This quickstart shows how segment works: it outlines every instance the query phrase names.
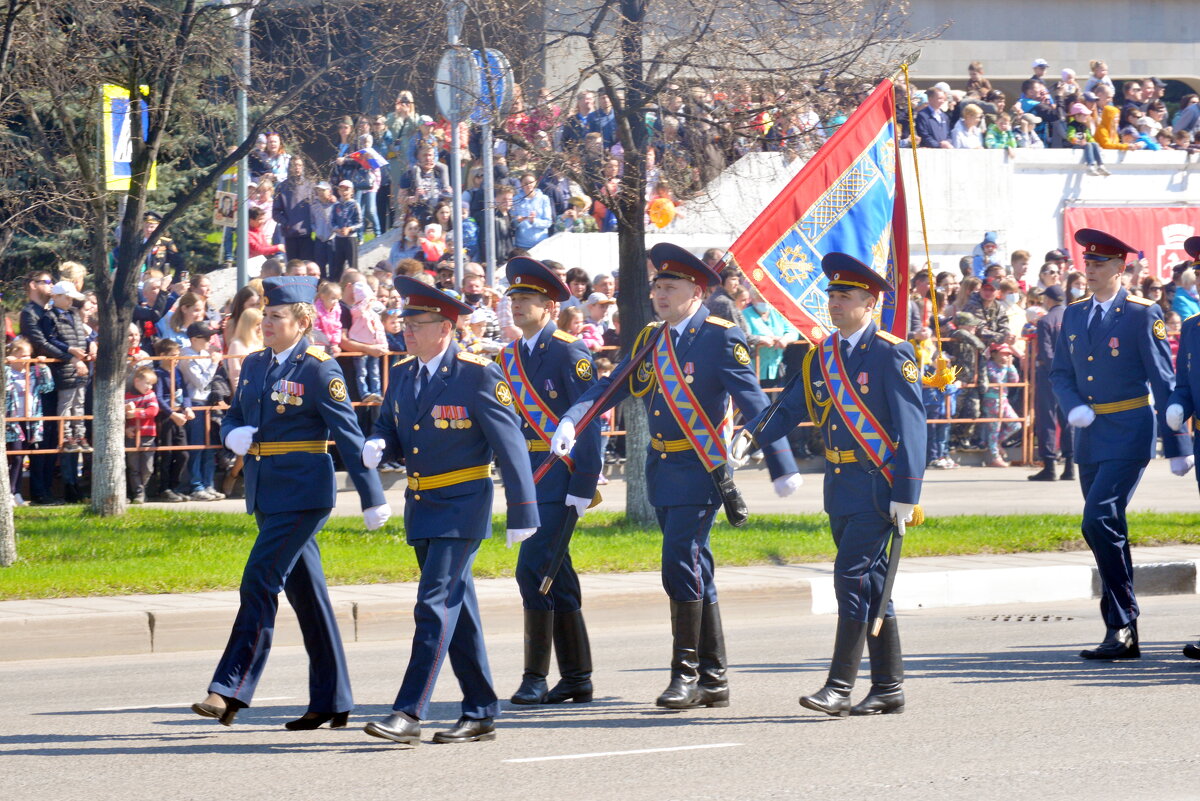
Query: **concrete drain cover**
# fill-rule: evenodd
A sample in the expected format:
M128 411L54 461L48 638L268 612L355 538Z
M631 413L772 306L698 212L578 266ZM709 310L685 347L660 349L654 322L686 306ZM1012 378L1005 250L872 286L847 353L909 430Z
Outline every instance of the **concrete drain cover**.
M987 615L971 616L967 618L972 621L991 622L1014 622L1018 623L1027 622L1031 623L1044 622L1062 622L1075 620L1072 616L1052 615L1010 614L997 614L993 615Z

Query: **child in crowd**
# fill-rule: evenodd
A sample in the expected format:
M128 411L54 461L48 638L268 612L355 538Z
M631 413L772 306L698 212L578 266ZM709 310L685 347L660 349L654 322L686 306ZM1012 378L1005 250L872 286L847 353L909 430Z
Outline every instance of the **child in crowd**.
M951 423L937 423L933 421L953 419L956 414L958 393L962 384L956 380L948 385L943 391L922 384L921 388L923 404L929 421L927 439L927 462L929 466L940 469L954 469L961 466L950 456ZM931 361L924 365L924 374L928 376L935 372L936 365Z
M222 356L220 345L215 339L215 333L205 321L189 324L187 331L190 345L180 350L180 368L185 384L184 390L190 398L193 407L208 406L211 386ZM177 492L184 492L192 501L210 501L224 499L224 494L217 492L214 487L215 457L211 449L188 451L188 477L186 485L181 483ZM212 444L212 440L207 436L209 417L207 411L187 422L187 442L192 445L203 445Z
M1070 109L1071 119L1067 124L1067 139L1072 149L1078 149L1083 151L1084 159L1089 174L1107 176L1111 173L1103 167L1099 146L1094 137L1093 132L1091 113L1083 103L1074 103Z
M331 212L330 221L334 231L333 259L327 272L331 281L339 282L343 271L347 269L357 270L357 255L358 237L362 227L362 210L354 199L354 185L348 179L338 183L338 201Z
M957 399L957 418L973 420L980 417L979 395L986 387L986 372L981 365L987 345L976 335L981 319L969 312L958 312L954 318L954 329L946 349L961 382L961 389ZM974 423L957 423L952 428L952 435L955 445L961 449L976 447L977 430ZM964 279L962 286L966 287L968 279Z
M146 486L150 479L153 468L154 452L148 448L154 448L157 430L155 422L160 410L155 390L157 376L154 367L147 365L136 369L125 394L127 424L125 432L125 438L129 500L134 504L143 504L146 499Z
M47 365L29 362L33 356L31 342L22 335L11 340L6 350L7 362L5 366L6 390L6 404L5 413L9 421L6 425L6 445L11 450L27 450L39 448L44 437L42 420L12 421L15 417L39 418L44 414L42 396L54 392L53 378ZM24 506L28 503L20 494L25 455L8 455L10 489L15 506Z
M989 127L985 135L985 149L1007 149L1009 153L1020 146L1012 129L1011 117L1003 112L996 115L994 121Z
M387 368L388 370L402 359L407 349L404 334L404 319L401 315L402 308L389 308L384 311L383 322L389 355Z
M314 304L316 315L314 320L312 338L314 343L323 346L332 357L340 355L343 330L341 307L342 290L340 285L331 281L325 281L320 284Z
M430 223L424 227L424 235L418 240L426 262L434 263L440 260L446 251L446 242L442 227L439 223Z
M607 411L601 415L601 428L604 444L604 464L614 464L618 462L619 457L614 439L609 433L614 430L615 408ZM601 379L610 375L614 368L614 363L609 359L601 357L594 359L594 368L597 378ZM602 470L597 483L602 485L607 484L608 480Z
M610 305L615 302L600 293L592 293L585 302L583 308L586 314L586 318L581 327L579 335L587 347L594 353L604 347L604 333L607 327L606 315Z
M994 344L989 349L989 357L985 366L987 385L982 394L982 417L1018 420L1018 416L1009 401L1009 388L1002 385L1019 383L1020 378L1014 363L1015 352L1008 344ZM1003 443L1022 428L1020 422L989 422L983 424L987 454L986 467L1008 467L1009 463L1002 455Z
M582 309L578 306L570 306L562 309L557 320L557 327L565 333L578 337L582 336L582 331L584 323Z
M155 354L160 357L155 366L156 378L155 390L159 409L155 439L158 448L188 445L185 425L196 417L191 407L191 397L185 390L186 384L178 364L181 349L177 341L162 339L156 343ZM182 483L183 470L187 460L187 451L161 451L155 467L155 478L152 484L157 490L151 494L157 500L167 502L181 502L187 499L176 490Z
M356 282L353 286L353 304L351 308L351 325L348 336L355 341L386 347L387 340L380 314L382 306L376 298L376 294L366 280ZM378 357L361 355L354 357L355 372L360 396L365 403L382 403L382 391L380 361Z
M1182 322L1182 317L1178 312L1171 310L1164 313L1164 321L1167 333L1167 340L1170 347L1172 358L1172 362L1174 365L1178 353Z
M61 280L51 288L52 304L38 323L50 347L48 355L59 360L52 372L57 392L57 416L83 418L85 412L85 398L90 376L89 362L95 359L97 347L94 335L90 335L82 317L74 308L74 301L84 301L84 297L70 280ZM62 420L63 453L93 452L86 438L86 423L84 419Z

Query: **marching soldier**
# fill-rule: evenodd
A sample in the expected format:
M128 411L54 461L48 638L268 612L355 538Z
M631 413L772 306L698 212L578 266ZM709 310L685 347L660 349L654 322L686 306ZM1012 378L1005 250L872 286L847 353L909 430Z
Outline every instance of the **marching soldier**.
M585 702L593 700L590 646L581 610L580 584L568 554L554 578L548 596L539 593L540 580L550 562L568 507L575 507L581 517L592 502L602 464L602 445L599 426L586 429L570 456L555 465L537 486L540 526L535 536L522 543L515 572L524 605L525 663L522 683L511 699L514 704ZM554 306L570 298L570 290L550 268L538 261L523 256L509 261L506 268L514 322L523 335L503 349L498 359L520 415L532 470L536 470L549 455L549 443L560 417L596 380L590 351L578 338L557 329L552 321ZM548 692L546 683L552 640L562 679Z
M1171 470L1181 476L1192 466L1192 446L1186 435L1169 432L1164 416L1175 383L1165 325L1158 304L1130 294L1120 285L1126 256L1137 251L1109 234L1086 227L1076 232L1075 241L1083 247L1086 279L1091 295L1069 305L1065 311L1054 356L1051 378L1056 396L1076 432L1075 451L1085 503L1081 531L1095 558L1102 585L1101 610L1107 632L1099 646L1080 652L1082 659L1124 659L1140 657L1137 623L1139 610L1135 595L1125 510L1150 459L1156 455L1156 434L1161 434L1164 454L1171 460Z
M641 332L634 350L650 337L658 338L651 358L636 369L604 406L609 409L631 394L643 397L648 411L651 445L647 455L647 486L663 534L662 579L671 603L673 646L670 686L657 698L656 705L672 709L727 706L729 697L724 640L714 576L714 563L709 541L711 529L722 503L744 522L745 508L732 483L720 427L726 420L730 398L748 419L769 405L758 382L743 334L732 322L709 315L701 300L706 288L720 281L718 274L683 248L664 243L652 247L648 256L658 271L651 291L655 309L664 322L651 324ZM551 441L552 451L563 456L573 451L576 424L612 381L611 377L598 380L563 417ZM763 448L777 494L792 494L801 481L785 440L767 442ZM627 355L612 375L621 374L632 355Z
M1193 315L1183 322L1176 357L1176 382L1165 415L1166 422L1173 431L1182 432L1184 423L1187 419L1196 417L1200 395L1200 364L1193 363L1200 355L1200 315ZM1185 249L1193 261L1192 268L1200 271L1200 235L1185 240ZM1200 659L1200 643L1186 645L1182 651L1185 656L1192 659ZM1193 425L1193 447L1200 444L1200 426ZM1186 474L1186 468L1180 474L1173 464L1173 471L1178 475Z
M309 707L303 718L285 724L288 729L312 730L329 721L333 728L345 726L353 703L341 638L326 586L316 537L333 511L337 490L333 462L326 443L332 434L362 501L367 530L379 529L391 514L377 472L358 464L364 441L348 398L342 371L321 347L311 346L307 335L316 316L312 306L318 281L308 277L264 278L265 306L262 328L266 348L246 356L232 405L222 422L221 435L226 447L245 458L246 510L255 515L259 530L240 583L241 602L228 644L214 675L206 700L191 707L196 713L230 726L240 708L249 706L270 651L280 591L284 591L297 616L310 662Z
M897 623L890 600L881 597L888 565L887 544L895 519L911 522L919 499L925 464L927 430L914 352L910 343L877 328L873 314L881 293L894 291L887 281L852 256L835 252L823 256L822 269L828 279L828 311L836 331L807 353L800 380L787 391L775 412L748 427L760 442L782 438L798 423L809 419L821 429L826 449L824 504L837 548L834 581L839 613L833 658L824 688L799 700L802 706L834 716L900 713L904 710L903 667ZM864 641L868 641L872 684L869 694L852 708L849 697L860 668ZM882 630L867 640L868 621L877 617L882 603L887 603Z
M420 740L420 721L428 716L430 700L443 660L447 655L464 694L460 719L452 730L434 734L435 743L460 743L495 739L494 719L500 706L492 685L471 568L481 541L490 537L493 491L490 467L493 457L498 461L508 503L508 546L532 536L539 525L538 510L526 446L513 405L513 396L498 366L487 358L460 351L454 340L456 320L473 309L442 291L402 275L396 279L396 288L407 300L402 314L407 318L405 340L411 355L392 368L389 384L374 431L363 452L363 463L373 468L385 454L406 460L408 480L404 517L407 540L414 547L421 571L414 614L416 625L410 659L390 716L363 729L370 735L414 746Z

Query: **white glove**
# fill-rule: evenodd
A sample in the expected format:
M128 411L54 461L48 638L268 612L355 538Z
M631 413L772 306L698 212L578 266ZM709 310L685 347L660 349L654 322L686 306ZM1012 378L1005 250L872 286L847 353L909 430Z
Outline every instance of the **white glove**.
M894 501L889 504L889 513L893 519L907 523L912 521L915 504L896 502Z
M386 448L386 442L382 439L376 438L366 440L363 447L361 458L363 465L368 469L375 469L381 462L383 454Z
M803 483L803 477L798 473L789 473L773 480L773 484L776 495L781 498L789 496L795 492Z
M569 419L563 418L560 422L551 439L550 448L553 453L560 457L569 455L575 444L576 433L574 423Z
M523 528L521 529L506 529L506 535L507 547L511 549L514 545L532 537L536 532L537 528Z
M226 437L224 443L227 448L239 456L246 456L253 441L253 437L259 428L252 426L241 426L231 430Z
M1167 424L1170 429L1177 432L1181 430L1185 419L1183 407L1179 404L1171 404L1166 408L1165 415L1165 419Z
M753 438L748 430L744 428L736 433L731 442L727 459L731 466L735 468L742 468L748 461L749 455L753 448Z
M363 511L363 516L367 531L374 531L382 528L392 514L391 506L386 502L382 505L368 508Z
M592 499L567 494L565 498L565 505L569 507L573 507L577 510L579 518L583 518L591 504Z
M1094 411L1088 406L1084 405L1073 407L1068 414L1068 421L1069 425L1079 428L1085 428L1091 425L1094 421L1096 416Z
M1184 476L1190 471L1194 464L1194 455L1170 457L1170 468L1172 473L1177 476Z

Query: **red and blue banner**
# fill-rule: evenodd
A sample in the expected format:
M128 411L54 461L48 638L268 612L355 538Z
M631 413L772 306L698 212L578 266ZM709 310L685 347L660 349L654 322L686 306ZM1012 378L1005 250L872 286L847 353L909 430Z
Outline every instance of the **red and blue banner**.
M827 312L826 279L820 268L822 256L830 252L845 252L875 269L900 291L886 294L881 303L880 328L905 338L908 312L908 250L907 219L897 143L893 82L885 79L828 140L728 250L767 301L794 324L810 342L820 342L833 329Z

